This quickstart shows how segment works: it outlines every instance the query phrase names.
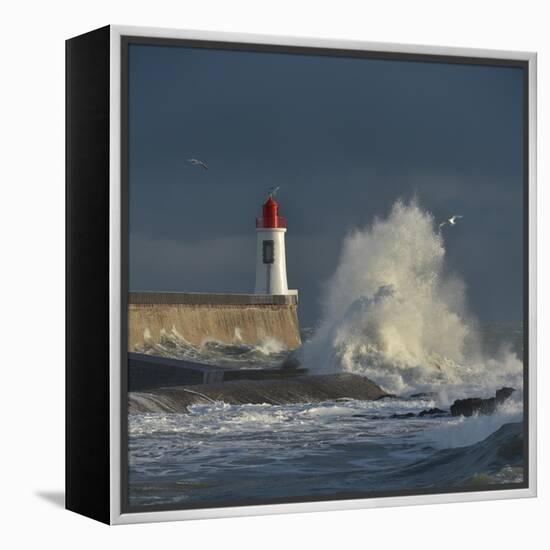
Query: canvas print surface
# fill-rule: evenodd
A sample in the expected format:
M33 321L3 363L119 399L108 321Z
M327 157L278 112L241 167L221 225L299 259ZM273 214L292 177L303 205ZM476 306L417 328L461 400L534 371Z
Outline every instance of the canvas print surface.
M525 68L519 64L319 52L156 41L129 40L125 62L127 233L127 420L124 499L130 511L193 508L526 487L526 283Z

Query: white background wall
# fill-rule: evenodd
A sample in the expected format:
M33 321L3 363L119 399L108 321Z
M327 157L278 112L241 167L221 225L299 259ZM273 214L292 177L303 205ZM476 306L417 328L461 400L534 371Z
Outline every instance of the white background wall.
M1 285L0 325L2 335L0 421L1 438L0 539L4 548L176 548L207 549L256 548L267 549L375 547L386 548L541 548L549 542L548 380L548 266L548 217L549 119L550 55L547 1L422 0L380 1L215 0L23 1L2 3L0 118L1 159L0 163ZM64 39L109 23L311 36L423 44L529 50L539 51L539 218L540 224L539 287L539 498L531 500L460 504L135 526L109 528L61 509L64 474Z

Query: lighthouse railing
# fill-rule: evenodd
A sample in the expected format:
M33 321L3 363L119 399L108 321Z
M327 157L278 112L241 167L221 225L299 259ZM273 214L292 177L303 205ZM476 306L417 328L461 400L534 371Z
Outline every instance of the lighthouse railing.
M261 216L256 218L256 228L287 228L287 221L285 217L278 216L266 218Z

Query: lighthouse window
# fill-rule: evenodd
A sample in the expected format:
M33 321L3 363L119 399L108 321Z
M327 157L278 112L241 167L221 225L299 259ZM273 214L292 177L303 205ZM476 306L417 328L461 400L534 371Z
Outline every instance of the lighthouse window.
M270 264L274 263L274 241L272 240L264 240L263 243L263 263L266 264Z

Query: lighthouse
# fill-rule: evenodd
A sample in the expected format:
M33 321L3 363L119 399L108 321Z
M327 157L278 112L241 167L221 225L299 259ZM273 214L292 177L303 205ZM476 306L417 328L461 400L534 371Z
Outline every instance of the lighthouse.
M279 216L279 206L271 192L262 207L262 216L256 218L257 249L255 294L286 295L291 294L296 295L297 291L293 290L289 291L287 283L285 248L285 234L287 230L287 223L284 217Z

